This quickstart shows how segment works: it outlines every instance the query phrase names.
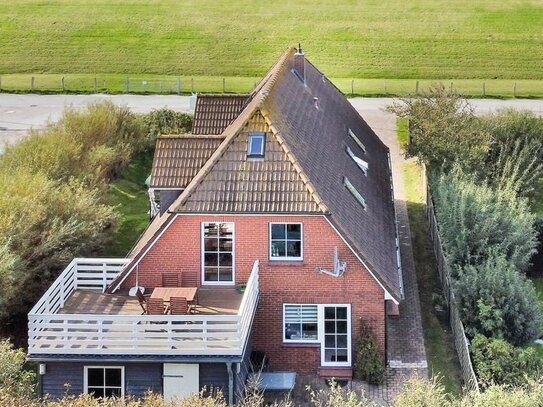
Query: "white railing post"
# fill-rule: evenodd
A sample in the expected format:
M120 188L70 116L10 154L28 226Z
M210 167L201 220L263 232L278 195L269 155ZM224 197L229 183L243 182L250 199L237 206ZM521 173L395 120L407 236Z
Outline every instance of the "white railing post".
M107 263L103 262L105 263L102 263L102 293L104 293L107 288Z

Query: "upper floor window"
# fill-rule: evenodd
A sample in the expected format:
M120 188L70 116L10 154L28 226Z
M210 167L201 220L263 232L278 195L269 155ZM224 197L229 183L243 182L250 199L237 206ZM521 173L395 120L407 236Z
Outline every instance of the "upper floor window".
M265 142L265 137L266 139L265 133L260 132L258 133L249 133L248 145L247 158L264 158Z
M303 260L303 228L301 223L270 223L270 260Z
M202 277L203 284L233 284L234 280L234 223L226 223L208 222L202 224Z
M96 398L113 397L124 397L124 368L121 366L106 367L100 366L85 366L84 379L84 391Z

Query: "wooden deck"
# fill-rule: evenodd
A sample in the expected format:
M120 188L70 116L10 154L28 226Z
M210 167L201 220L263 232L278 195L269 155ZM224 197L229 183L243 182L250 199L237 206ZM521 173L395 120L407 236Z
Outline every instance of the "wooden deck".
M129 297L127 292L121 292L118 294L104 294L89 290L76 289L68 299L63 308L58 312L61 314L87 314L110 315L138 315L142 314L142 309L135 297ZM195 315L234 315L238 312L243 295L238 293L234 288L200 288L198 291L198 303L195 310Z

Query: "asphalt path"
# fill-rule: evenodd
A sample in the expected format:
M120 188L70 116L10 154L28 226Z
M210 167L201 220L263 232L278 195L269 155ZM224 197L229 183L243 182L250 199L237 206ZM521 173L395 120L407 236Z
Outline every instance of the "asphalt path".
M158 108L166 107L183 112L190 112L190 96L162 95L106 95L102 94L90 95L44 95L22 94L0 94L0 153L6 143L13 143L25 136L30 128L40 129L49 122L58 120L67 106L80 110L90 103L102 100L110 100L114 103L127 106L136 113L145 113ZM490 99L470 99L478 114L483 114L506 108L523 109L530 110L543 116L543 100L513 99L504 100ZM390 98L353 98L349 100L361 114L382 112L384 108L392 103L394 99Z

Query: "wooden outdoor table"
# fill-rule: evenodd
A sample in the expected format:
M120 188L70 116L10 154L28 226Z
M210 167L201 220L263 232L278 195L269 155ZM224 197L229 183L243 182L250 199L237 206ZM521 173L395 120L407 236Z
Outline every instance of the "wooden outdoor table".
M159 298L166 302L170 302L170 297L185 297L188 303L193 303L197 302L197 287L155 287L150 297L151 298Z

